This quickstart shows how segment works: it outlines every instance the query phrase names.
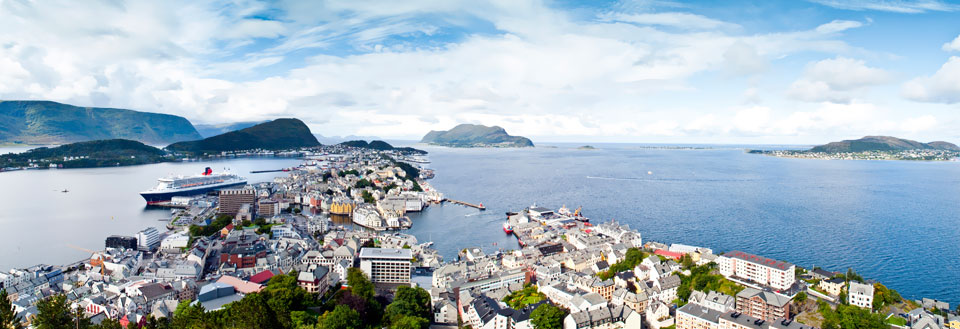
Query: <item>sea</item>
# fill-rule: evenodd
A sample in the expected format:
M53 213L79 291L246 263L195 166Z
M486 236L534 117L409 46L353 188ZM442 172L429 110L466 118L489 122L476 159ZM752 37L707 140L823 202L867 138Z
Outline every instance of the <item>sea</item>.
M410 214L414 228L402 232L414 234L420 242L432 241L447 261L455 260L458 251L468 247L479 247L490 253L518 248L515 238L501 231L506 211L518 211L531 206L579 208L594 224L614 220L640 232L644 240L712 248L715 252L738 250L789 262L808 268L815 266L834 271L853 270L900 292L906 298L928 297L957 304L960 296L960 162L869 161L792 159L745 153L745 148L781 148L768 146L700 145L592 144L595 150L579 149L580 144L553 144L521 149L449 148L410 144L430 152L426 166L437 171L430 183L448 198L485 205L485 211L452 204L432 205L421 213ZM147 226L164 227L170 211L147 209L137 192L153 187L157 178L171 173L192 174L206 167L229 168L246 176L253 182L267 181L285 173L245 174L252 170L276 169L298 164L294 159L246 159L207 162L171 163L114 168L21 171L0 174L0 223L4 238L0 240L0 270L37 264L63 264L89 256L78 248L101 249L106 235L131 234Z

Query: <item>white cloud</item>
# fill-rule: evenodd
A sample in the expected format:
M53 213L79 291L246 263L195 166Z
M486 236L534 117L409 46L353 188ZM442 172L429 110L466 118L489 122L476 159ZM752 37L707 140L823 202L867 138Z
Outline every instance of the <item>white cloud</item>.
M841 20L835 20L828 23L819 26L814 30L820 33L826 34L835 33L841 32L849 29L862 27L863 25L860 21Z
M954 52L960 52L960 35L953 40L953 41L946 43L942 46L943 51Z
M935 11L950 12L960 10L960 6L953 4L936 0L807 0L817 3L835 8L849 10L868 10L883 11L901 13L921 13L929 11Z
M916 101L953 104L954 103L960 103L960 57L952 56L948 60L940 69L931 76L919 77L906 82L903 86L901 92L904 97Z
M864 61L841 57L826 59L808 65L802 77L790 86L788 93L791 97L801 100L815 102L827 101L838 103L850 102L855 92L870 86L882 84L889 82L891 78L890 73L878 68L868 67Z
M666 12L662 13L645 13L637 14L611 13L600 16L605 20L632 23L642 25L656 25L687 29L711 30L716 29L732 29L739 28L739 25L709 18L705 16L681 12Z

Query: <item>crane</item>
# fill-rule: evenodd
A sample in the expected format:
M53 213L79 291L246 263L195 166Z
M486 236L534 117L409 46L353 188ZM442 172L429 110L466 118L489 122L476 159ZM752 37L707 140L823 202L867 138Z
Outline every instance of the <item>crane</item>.
M99 266L100 268L101 275L105 277L105 271L104 260L105 256L101 252L88 249L73 245L68 244L67 246L73 249L90 253L93 255L90 260L90 266Z

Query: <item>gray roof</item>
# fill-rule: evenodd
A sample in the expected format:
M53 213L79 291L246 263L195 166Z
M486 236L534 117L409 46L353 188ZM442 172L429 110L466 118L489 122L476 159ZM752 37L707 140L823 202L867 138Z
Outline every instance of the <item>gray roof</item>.
M713 323L718 323L719 318L722 314L715 310L701 306L695 303L688 303L677 310L678 316L681 312Z
M778 307L782 307L790 302L790 298L772 292L766 291L762 291L752 288L747 287L744 290L737 294L737 298L752 298L758 296L763 300L769 305L773 305Z
M360 252L360 258L377 258L400 259L404 259L408 260L412 258L412 251L409 249L387 248L362 248Z

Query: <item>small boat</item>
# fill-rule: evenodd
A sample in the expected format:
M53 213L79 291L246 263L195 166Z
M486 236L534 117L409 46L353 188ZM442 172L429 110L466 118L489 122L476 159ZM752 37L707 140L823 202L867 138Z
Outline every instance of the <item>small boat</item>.
M503 228L504 232L508 234L512 234L513 232L512 226L508 223L505 222L503 225Z
M60 192L64 193L68 193L70 191L66 189L65 189Z

